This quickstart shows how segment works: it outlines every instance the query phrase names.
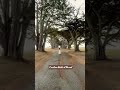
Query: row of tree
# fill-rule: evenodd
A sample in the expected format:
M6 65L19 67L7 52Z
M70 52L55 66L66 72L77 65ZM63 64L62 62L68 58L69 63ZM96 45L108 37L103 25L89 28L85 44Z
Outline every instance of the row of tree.
M36 17L36 32L35 30L36 36L36 44L37 50L41 51L45 51L45 45L46 39L49 35L51 39L50 41L52 42L51 44L53 48L53 44L56 48L56 46L62 42L59 40L60 36L67 40L68 44L68 47L69 49L74 42L75 51L79 51L79 45L85 40L82 40L80 39L84 37L84 26L85 20L84 22L84 17L80 18L77 17L79 13L79 10L75 16L75 8L70 5L67 1L68 0L37 0L36 3L35 7L36 11L35 15ZM66 26L66 29L62 29L61 31L57 31L61 28L65 28ZM57 42L57 45L56 44Z
M60 22L63 22L69 14L71 11L70 12L71 8L72 7L68 7L67 2L67 0L37 0L36 3L35 7L36 11L35 15L36 17L36 32L35 30L36 36L36 44L37 50L42 51L46 51L44 50L45 46L46 39L48 35L48 30L52 27L59 25L60 25Z
M85 10L86 14L85 16L86 22L86 28L85 26L86 32L86 46L87 44L89 48L89 45L93 45L94 46L95 56L95 60L107 60L106 53L106 46L110 45L114 42L118 42L116 41L120 40L120 1L118 0L86 0L86 12Z
M21 59L23 58L24 45L27 32L28 27L30 26L32 20L34 23L34 8L35 4L34 0L0 0L0 45L3 49L3 56L8 56Z
M77 17L79 12L75 14L75 9L69 5L69 3L65 0L36 0L36 2L33 1L35 0L0 0L0 44L2 47L4 52L3 56L9 56L13 57L22 58L23 54L25 40L28 26L29 26L32 19L34 22L34 5L35 7L35 38L37 49L37 50L41 51L45 51L45 44L47 36L51 35L51 37L62 36L66 40L68 44L68 48L70 48L72 43L73 45L74 43L75 51L79 51L79 45L83 42L85 37L85 39L86 47L90 45L94 46L95 55L95 59L98 60L105 60L107 59L106 54L106 46L111 45L113 41L114 42L117 42L120 38L120 8L120 1L116 0L95 0L87 0L86 3L86 10L85 19L87 20L84 20L84 15L80 18ZM62 28L67 28L60 31L57 30L62 27ZM57 37L55 41L60 43L58 38ZM57 32L54 35L53 32ZM52 31L53 30L52 34L50 31Z

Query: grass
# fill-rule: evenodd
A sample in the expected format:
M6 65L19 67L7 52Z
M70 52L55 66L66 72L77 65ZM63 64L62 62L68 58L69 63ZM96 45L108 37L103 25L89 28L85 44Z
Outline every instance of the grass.
M120 50L118 49L108 49L107 48L106 53L107 58L115 60L118 60L120 57ZM89 59L87 60L91 60L94 61L95 56L95 52L91 49L92 50L88 50L87 54L86 52L87 57L85 57Z
M118 49L114 50L116 49L108 49L110 50L106 51L106 54L108 58L115 59L119 59L120 57L120 50Z
M85 61L88 62L85 66L87 68L85 68L88 73L89 77L89 80L85 79L91 83L87 83L89 84L94 83L89 87L92 87L97 88L95 90L100 87L102 88L105 90L110 90L111 87L111 89L116 90L120 90L120 84L119 86L120 81L120 77L119 79L120 73L120 59L119 61L120 55L120 49L107 49L106 52L107 57L110 59L112 59L111 61L105 60L107 61L96 61L93 59L88 60L90 61ZM88 50L90 51L88 56L86 57L93 58L94 58L94 51L92 50ZM96 80L98 83L102 83L97 85L99 86L97 86L95 82ZM105 87L110 89L105 89L104 88ZM102 90L102 89L98 89L101 90ZM91 73L91 77L90 75Z

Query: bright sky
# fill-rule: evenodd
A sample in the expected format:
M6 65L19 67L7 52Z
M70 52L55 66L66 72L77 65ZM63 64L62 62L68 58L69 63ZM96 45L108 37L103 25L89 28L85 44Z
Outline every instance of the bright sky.
M78 8L81 7L81 10L85 11L85 0L67 0L74 6L76 7L74 8Z
M84 12L85 14L85 0L68 0L68 2L70 2L72 6L73 6L77 9L80 8L80 13Z

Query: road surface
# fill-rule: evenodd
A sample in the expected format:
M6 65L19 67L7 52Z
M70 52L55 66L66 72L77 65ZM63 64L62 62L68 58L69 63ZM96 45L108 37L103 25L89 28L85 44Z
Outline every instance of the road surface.
M73 69L49 69L48 66L51 65L70 65L70 61L69 61L70 59L69 54L65 52L61 52L63 53L60 55L56 52L55 51L49 60L48 60L44 65L41 70L37 71L35 74L35 90L85 90L85 65L79 64L81 63L75 63L77 64L73 65Z

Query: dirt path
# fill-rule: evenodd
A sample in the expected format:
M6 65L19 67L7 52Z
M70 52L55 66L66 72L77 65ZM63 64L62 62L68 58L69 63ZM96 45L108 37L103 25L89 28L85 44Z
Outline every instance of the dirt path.
M59 56L57 52L54 52L50 59L44 64L44 65L40 71L36 72L35 77L35 87L36 89L34 90L85 90L84 85L84 80L85 80L84 78L85 76L83 71L85 71L84 69L84 65L79 64L81 63L76 62L76 64L72 64L71 61L71 57L73 56L71 56L67 53L66 52L62 52L61 56L60 54ZM71 64L73 65L73 69L49 69L48 66L51 65L71 65Z

